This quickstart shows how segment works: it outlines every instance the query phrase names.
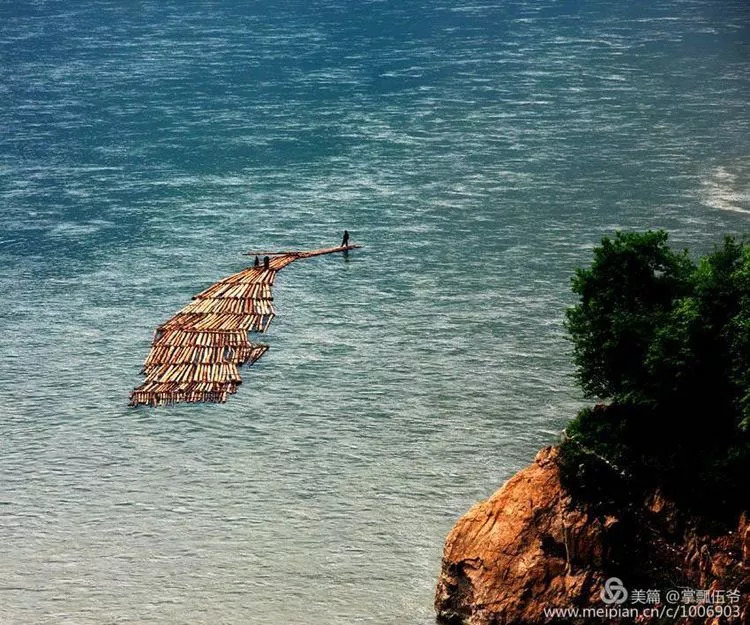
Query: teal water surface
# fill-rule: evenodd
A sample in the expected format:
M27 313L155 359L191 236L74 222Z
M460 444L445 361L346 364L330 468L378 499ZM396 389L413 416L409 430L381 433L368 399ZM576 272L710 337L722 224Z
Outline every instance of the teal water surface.
M551 442L583 401L575 389L561 318L572 300L568 280L602 235L620 228L667 227L676 245L706 252L725 233L745 234L750 223L750 7L744 0L639 2L507 1L134 2L0 2L0 545L0 623L348 624L429 623L443 539L459 515L531 460L538 447ZM345 227L364 250L296 263L279 275L269 352L244 375L244 384L228 404L128 410L127 405L154 328L209 283L245 266L244 250L310 248L337 243Z

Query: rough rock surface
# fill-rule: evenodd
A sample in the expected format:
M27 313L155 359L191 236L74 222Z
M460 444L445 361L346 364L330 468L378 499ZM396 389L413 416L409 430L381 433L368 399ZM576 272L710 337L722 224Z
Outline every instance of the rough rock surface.
M690 519L682 516L669 501L654 492L645 503L609 516L574 501L561 484L557 448L551 446L540 451L533 464L514 476L490 498L473 506L456 524L447 537L435 601L439 622L481 625L556 623L622 623L634 621L628 618L551 619L544 608L607 607L601 600L602 585L609 577L618 576L629 589L658 589L662 595L671 588L741 590L739 618L687 618L667 621L686 624L701 623L747 623L750 616L750 525L743 515L738 530L714 537L698 533ZM639 618L638 623L658 623L657 619Z

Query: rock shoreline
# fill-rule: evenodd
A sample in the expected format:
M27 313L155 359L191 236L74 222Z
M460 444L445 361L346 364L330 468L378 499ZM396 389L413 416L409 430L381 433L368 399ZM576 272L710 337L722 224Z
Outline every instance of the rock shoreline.
M601 593L608 578L619 577L631 593L622 607L670 605L664 595L669 590L680 592L680 601L685 590L720 591L727 605L738 605L731 616L670 619L669 623L726 625L745 624L750 620L750 531L747 514L741 516L736 530L715 536L699 532L700 522L683 514L657 491L628 509L605 515L590 505L575 501L560 481L559 448L548 447L540 451L532 464L515 475L488 499L473 506L456 524L446 539L435 599L438 622L446 624L488 625L554 623L605 623L601 617L569 619L549 616L550 608L606 608L614 605L603 602ZM647 589L659 592L659 603L632 603ZM633 618L606 618L607 623L634 623ZM659 619L641 615L634 622L656 624ZM694 606L708 606L707 601L686 595Z

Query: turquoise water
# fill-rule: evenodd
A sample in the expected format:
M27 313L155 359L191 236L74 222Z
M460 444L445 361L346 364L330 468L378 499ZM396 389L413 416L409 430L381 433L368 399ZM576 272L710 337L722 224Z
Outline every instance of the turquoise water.
M530 461L538 447L551 442L582 401L574 388L561 319L570 302L569 277L602 235L618 228L667 227L676 244L704 252L725 233L746 233L750 222L750 7L744 0L639 2L327 2L8 2L0 4L0 401L0 545L0 623L350 624L431 623L433 591L444 537L458 516ZM244 267L244 250L309 248L337 243L345 227L365 248L355 254L297 262L280 274L276 290L277 317L266 340L272 346L228 404L133 410L125 407L156 326L212 281Z

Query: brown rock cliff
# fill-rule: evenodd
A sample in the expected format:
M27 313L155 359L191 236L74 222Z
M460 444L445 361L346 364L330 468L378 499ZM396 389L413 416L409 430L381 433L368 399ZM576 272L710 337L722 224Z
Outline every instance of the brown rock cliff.
M605 607L600 594L607 577L620 577L627 589L658 589L662 594L671 589L740 590L739 616L727 618L686 618L668 621L685 625L701 623L724 624L747 623L750 616L750 525L744 515L737 531L715 536L700 534L694 521L679 514L674 505L655 492L645 501L615 514L602 514L589 505L575 502L561 483L557 447L540 450L533 464L517 474L488 499L475 505L458 521L446 539L435 601L439 622L476 625L531 624L551 622L601 623L603 618L551 619L544 608ZM608 623L634 622L630 619L607 618ZM638 623L654 623L658 620L639 617Z

